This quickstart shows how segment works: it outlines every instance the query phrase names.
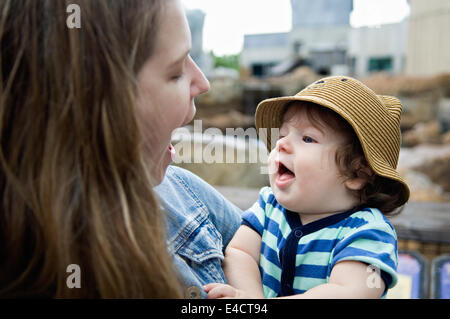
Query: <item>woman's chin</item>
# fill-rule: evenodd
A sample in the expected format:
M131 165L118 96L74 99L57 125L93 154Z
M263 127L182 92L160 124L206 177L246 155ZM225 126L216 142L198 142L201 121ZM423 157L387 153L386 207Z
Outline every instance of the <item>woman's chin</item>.
M166 172L167 169L169 164L165 165L163 166L165 167L159 167L156 169L154 171L152 175L153 179L154 186L161 184L164 179Z
M163 180L167 170L168 166L174 161L176 156L175 149L170 142L167 147L163 149L159 157L154 154L154 159L149 161L149 166L152 167L151 171L151 175L153 179L153 183L158 186ZM153 161L156 159L156 162Z

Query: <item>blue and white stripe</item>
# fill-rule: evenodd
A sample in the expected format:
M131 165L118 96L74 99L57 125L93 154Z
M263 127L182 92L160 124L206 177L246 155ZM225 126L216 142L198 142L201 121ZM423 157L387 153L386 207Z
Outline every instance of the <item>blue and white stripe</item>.
M337 262L348 260L359 261L379 268L388 288L393 287L397 281L396 269L397 265L397 238L394 228L381 212L377 209L371 208L361 208L346 215L342 214L342 218L327 218L302 226L300 221L300 227L303 231L303 236L299 237L295 258L291 255L293 262L295 259L295 271L292 284L292 294L299 294L321 284L327 283L332 269ZM248 210L243 215L243 224L252 228L261 235L262 239L260 265L264 293L267 298L282 295L282 272L286 270L282 268L280 260L280 252L292 231L287 215L292 213L283 208L276 200L270 187L265 187L261 189L258 201Z

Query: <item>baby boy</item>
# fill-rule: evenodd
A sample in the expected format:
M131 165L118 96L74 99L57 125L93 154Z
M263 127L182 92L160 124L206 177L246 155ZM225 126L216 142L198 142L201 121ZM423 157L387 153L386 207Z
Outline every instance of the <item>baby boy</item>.
M396 170L401 142L400 131L401 102L394 97L377 95L362 83L349 77L337 76L322 79L312 84L294 96L269 99L259 103L256 115L256 128L279 128L280 138L273 147L268 141L270 187L262 188L257 202L243 214L243 223L228 246L223 266L228 285L215 283L204 286L209 298L229 297L234 298L377 298L385 296L388 289L396 285L397 241L395 230L385 216L397 211L409 199L409 188Z

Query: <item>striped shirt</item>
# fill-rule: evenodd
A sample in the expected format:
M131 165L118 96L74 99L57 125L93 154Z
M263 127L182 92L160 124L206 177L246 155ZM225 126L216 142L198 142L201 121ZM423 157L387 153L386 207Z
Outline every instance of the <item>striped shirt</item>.
M392 225L378 209L361 207L342 213L337 214L303 225L298 214L285 209L276 200L270 187L263 187L260 192L258 201L248 210L243 213L243 224L251 228L261 235L262 239L259 269L261 273L264 294L266 298L296 294L300 294L314 287L328 282L332 269L337 262L348 260L359 261L372 266L380 275L386 285L385 296L388 288L392 288L397 283L397 239L395 231Z

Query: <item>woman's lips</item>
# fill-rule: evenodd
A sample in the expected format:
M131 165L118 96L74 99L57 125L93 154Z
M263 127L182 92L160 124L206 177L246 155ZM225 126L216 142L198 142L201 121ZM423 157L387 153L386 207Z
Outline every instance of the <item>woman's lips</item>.
M168 149L168 153L169 151L172 162L175 160L176 154L175 149L171 143L170 142Z

